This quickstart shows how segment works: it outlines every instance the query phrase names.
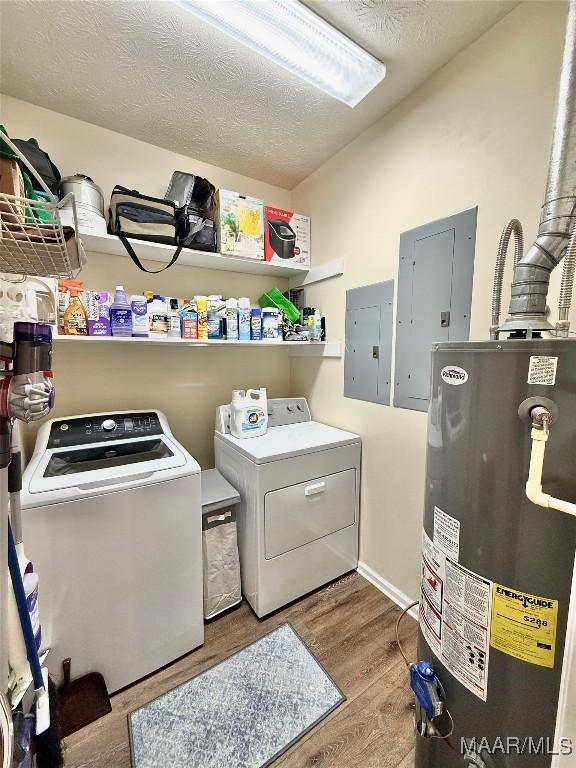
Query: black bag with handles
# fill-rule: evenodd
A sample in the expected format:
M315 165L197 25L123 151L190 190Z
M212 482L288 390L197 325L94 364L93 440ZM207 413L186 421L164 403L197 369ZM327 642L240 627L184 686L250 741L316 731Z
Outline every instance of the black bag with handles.
M39 145L35 138L31 138L27 140L19 139L12 139L14 143L43 180L54 195L58 196L61 177L60 172L48 155ZM32 183L35 189L39 188L36 178L32 178Z
M214 220L214 200L215 188L207 179L191 174L179 171L175 171L172 176L170 184L166 193L165 199L174 201L178 207L177 220L177 241L180 245L198 250L216 252L216 228Z

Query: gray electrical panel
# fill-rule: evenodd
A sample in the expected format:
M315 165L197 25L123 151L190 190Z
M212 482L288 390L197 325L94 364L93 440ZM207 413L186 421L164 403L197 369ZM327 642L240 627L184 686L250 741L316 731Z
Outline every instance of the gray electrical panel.
M390 398L394 281L388 281L346 291L344 390L345 397L389 405Z
M395 361L395 383L394 406L424 411L428 409L430 390L430 366L432 345L437 342L469 340L477 213L476 207L400 234Z

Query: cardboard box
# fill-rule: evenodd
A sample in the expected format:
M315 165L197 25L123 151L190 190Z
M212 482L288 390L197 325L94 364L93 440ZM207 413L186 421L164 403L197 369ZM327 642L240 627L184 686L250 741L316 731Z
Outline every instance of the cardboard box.
M310 267L310 217L277 208L265 206L265 260L269 262L280 263L288 265L292 264L304 267Z
M264 208L263 201L234 192L220 189L216 195L218 218L218 249L222 254L264 260Z
M0 193L16 197L24 197L24 184L22 174L16 160L4 157L0 157ZM25 204L20 201L0 202L0 212L4 221L10 224L25 224Z

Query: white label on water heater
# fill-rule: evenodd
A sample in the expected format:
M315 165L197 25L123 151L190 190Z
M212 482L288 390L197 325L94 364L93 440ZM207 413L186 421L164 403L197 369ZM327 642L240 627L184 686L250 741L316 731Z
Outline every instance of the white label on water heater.
M546 356L531 356L530 361L527 384L533 384L551 386L555 385L558 360L558 357Z
M458 386L466 383L469 377L467 371L459 366L451 365L453 366L445 366L441 372L441 377L444 382L454 386Z
M468 570L446 555L428 536L424 530L421 581L420 612L420 626L427 643L449 672L463 685L482 700L486 702L488 681L492 583L483 577Z
M448 556L457 562L459 559L460 535L460 522L437 507L434 507L434 544L438 547Z

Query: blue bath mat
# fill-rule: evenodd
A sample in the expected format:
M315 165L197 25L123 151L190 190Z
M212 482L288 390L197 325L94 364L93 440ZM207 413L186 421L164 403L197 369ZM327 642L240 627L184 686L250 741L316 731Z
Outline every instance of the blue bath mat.
M285 624L208 670L135 711L129 717L133 768L158 768L165 765L174 768L262 768L269 765L345 700L344 696L289 624Z

